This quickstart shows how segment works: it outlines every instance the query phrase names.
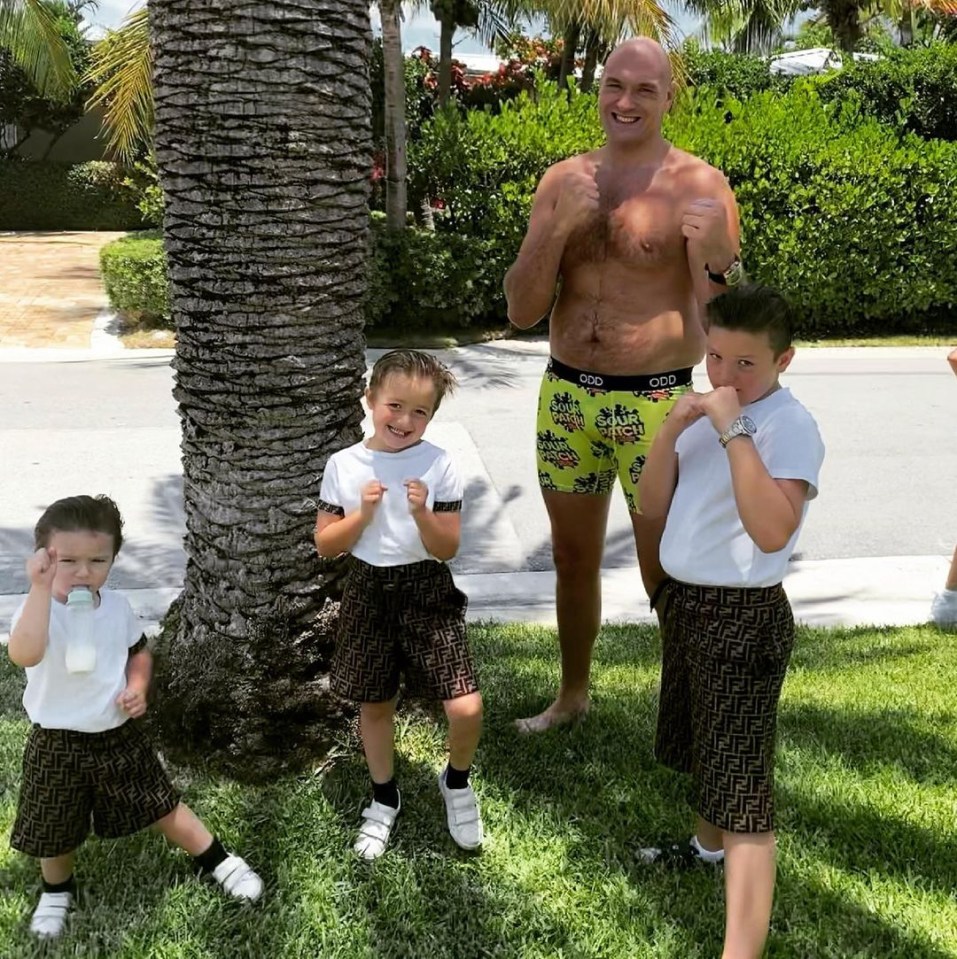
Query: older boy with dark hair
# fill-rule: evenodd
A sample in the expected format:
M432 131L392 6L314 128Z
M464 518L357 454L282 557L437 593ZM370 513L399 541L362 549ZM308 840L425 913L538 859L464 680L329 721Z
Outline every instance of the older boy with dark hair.
M714 391L680 397L654 442L641 478L641 504L649 518L666 521L659 554L667 578L652 596L662 624L663 662L656 751L659 761L692 775L697 795L697 829L687 848L658 846L641 849L640 858L650 862L677 857L686 861L725 862L726 922L723 959L757 959L768 934L775 876L775 845L773 829L773 768L777 707L794 639L793 615L781 583L811 499L816 496L824 449L814 419L778 380L793 359L791 310L782 296L765 287L745 285L710 301L707 310L707 371Z

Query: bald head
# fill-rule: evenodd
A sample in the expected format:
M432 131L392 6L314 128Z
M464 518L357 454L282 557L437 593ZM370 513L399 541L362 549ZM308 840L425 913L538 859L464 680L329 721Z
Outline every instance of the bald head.
M605 73L613 73L619 68L643 69L659 77L666 88L671 85L673 78L672 64L668 54L658 42L646 37L635 37L627 40L618 45L607 58L604 68Z

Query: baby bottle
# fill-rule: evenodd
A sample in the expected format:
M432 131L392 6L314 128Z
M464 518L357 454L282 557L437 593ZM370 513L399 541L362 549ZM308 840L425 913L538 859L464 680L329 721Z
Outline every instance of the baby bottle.
M80 586L72 589L68 595L67 602L70 625L65 661L67 670L72 673L84 673L93 671L96 660L96 650L94 642L94 596L88 587Z

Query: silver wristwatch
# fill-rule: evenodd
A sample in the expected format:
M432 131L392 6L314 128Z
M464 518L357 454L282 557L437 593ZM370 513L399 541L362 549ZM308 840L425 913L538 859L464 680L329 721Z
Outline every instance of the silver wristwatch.
M745 415L740 415L734 420L724 432L720 434L719 439L720 444L724 449L732 439L741 436L753 436L756 432L756 426L752 419Z
M739 256L735 255L730 264L724 271L714 273L706 263L705 268L709 278L712 282L723 286L732 287L738 286L744 278L743 264Z

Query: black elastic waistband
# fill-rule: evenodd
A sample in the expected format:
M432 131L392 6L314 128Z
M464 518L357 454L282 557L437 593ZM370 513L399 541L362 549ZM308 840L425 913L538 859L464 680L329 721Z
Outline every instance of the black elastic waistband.
M569 366L550 356L547 370L562 379L587 389L634 392L649 392L660 389L670 389L692 385L692 367L651 374L621 375L609 375L579 370Z
M367 563L355 557L351 557L350 564L350 569L352 573L366 580L374 580L381 583L390 582L397 582L425 577L441 569L444 564L434 560L422 560L407 564L388 566L378 566Z
M675 580L670 581L683 598L699 605L756 608L771 606L788 600L781 583L766 587L731 587L690 584Z
M87 732L70 729L41 727L38 723L33 724L33 728L40 731L45 738L52 739L67 743L82 743L88 746L107 746L127 738L134 730L133 721L127 719L120 726L97 732Z

